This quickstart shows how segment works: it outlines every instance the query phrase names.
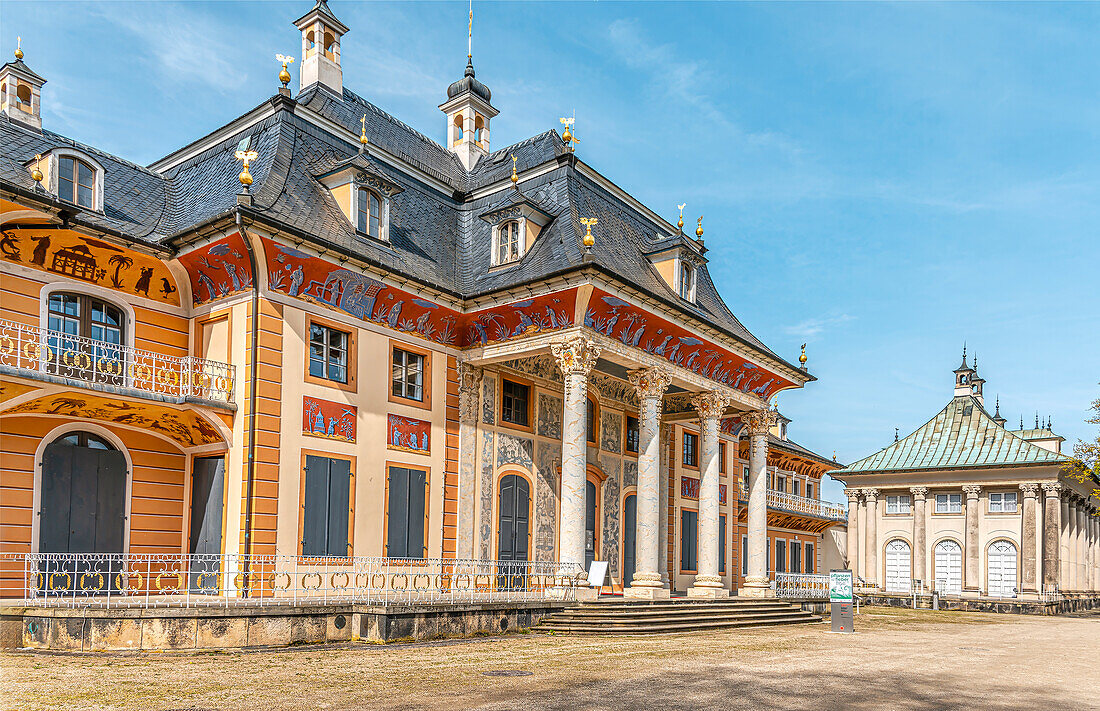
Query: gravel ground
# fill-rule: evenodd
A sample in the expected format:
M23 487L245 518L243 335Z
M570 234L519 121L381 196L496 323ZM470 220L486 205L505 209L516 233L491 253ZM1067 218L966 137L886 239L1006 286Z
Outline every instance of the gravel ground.
M392 646L344 645L243 653L92 655L21 653L0 655L0 707L7 709L264 709L525 709L774 709L1100 709L1100 618L1045 618L987 614L867 608L856 619L856 635L833 635L822 625L642 638L583 638L529 634L489 639Z

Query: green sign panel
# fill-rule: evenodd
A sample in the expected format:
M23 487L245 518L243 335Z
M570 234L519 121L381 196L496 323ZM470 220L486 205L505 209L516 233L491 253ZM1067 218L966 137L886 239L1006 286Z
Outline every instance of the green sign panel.
M854 579L852 570L831 570L829 576L829 588L830 602L844 602L851 603L853 600L853 587Z

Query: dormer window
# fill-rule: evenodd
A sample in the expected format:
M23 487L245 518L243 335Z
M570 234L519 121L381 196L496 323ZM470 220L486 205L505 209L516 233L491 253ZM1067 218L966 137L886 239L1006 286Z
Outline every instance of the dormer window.
M358 220L357 229L376 239L382 239L382 201L378 194L367 188L359 187L358 192L358 199L357 210Z
M499 265L515 261L522 257L522 226L520 220L510 220L501 224L498 229L495 264Z
M688 301L694 301L695 293L696 270L694 266L686 262L681 260L680 265L679 283L678 292L680 297Z
M57 194L60 199L89 209L94 209L95 171L88 163L73 157L60 157L58 167L58 177Z

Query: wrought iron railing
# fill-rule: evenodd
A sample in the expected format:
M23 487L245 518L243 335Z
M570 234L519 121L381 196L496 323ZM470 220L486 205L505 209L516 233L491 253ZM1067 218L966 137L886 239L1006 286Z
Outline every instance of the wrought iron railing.
M219 402L232 402L236 369L232 365L195 357L175 357L0 319L0 366L78 381L93 386L109 386L178 398L196 398Z
M775 573L772 584L776 597L783 598L812 599L829 599L829 574L781 573Z
M839 521L845 521L847 516L844 506L821 500L768 489L767 494L767 506L774 509L804 514ZM738 486L738 498L743 501L747 501L749 491L743 486Z
M504 601L575 600L577 586L584 583L584 570L580 565L551 562L457 560L445 559L400 559L376 557L309 557L270 555L7 554L0 558L0 568L9 584L19 579L14 569L23 568L20 590L4 590L4 597L23 597L28 605L55 607L174 607L319 604L439 604Z

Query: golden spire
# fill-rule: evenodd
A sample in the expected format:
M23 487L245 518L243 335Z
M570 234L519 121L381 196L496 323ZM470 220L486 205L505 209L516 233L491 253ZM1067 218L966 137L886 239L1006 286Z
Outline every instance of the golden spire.
M287 65L294 62L294 57L290 56L285 56L281 54L276 54L275 57L277 61L281 62L282 66L281 70L279 74L279 79L285 89L292 78L287 68Z
M513 154L511 157L513 163L511 176L510 179L514 187L516 187L518 183L518 177L516 167L517 157Z
M361 118L361 133L360 138L361 150L365 150L369 142L367 136L365 127L366 119L366 115L365 112Z
M682 234L684 225L683 215L683 211L686 206L686 202L678 205L679 213L679 217L677 225L679 230Z
M243 162L243 169L239 176L239 180L246 192L253 182L253 179L249 171L250 162L258 158L258 152L251 150L243 151L238 149L235 153L235 159Z
M695 232L697 237L701 240L703 236L704 232L702 225L703 216L700 216L697 221L697 228Z
M40 166L42 158L41 154L36 154L35 158L36 162L32 170L31 175L32 179L37 183L41 183L44 177L40 169Z
M468 35L468 61L472 61L472 22L473 18L472 5L472 0L470 0L469 5L469 12Z
M805 343L801 345L801 353L799 357L799 361L803 369L807 368L805 367L808 359L806 353L806 345Z
M594 236L592 234L591 227L598 224L598 219L593 217L594 218L580 218L580 222L586 226L586 233L583 238L583 243L585 247L586 251L591 249L595 242Z
M21 37L17 37L17 47L14 53L15 58L18 60L23 60L24 54L21 48Z

